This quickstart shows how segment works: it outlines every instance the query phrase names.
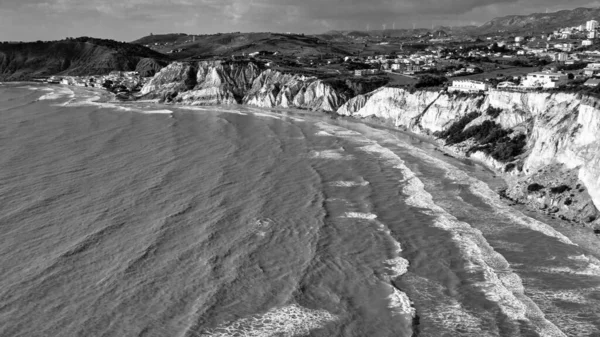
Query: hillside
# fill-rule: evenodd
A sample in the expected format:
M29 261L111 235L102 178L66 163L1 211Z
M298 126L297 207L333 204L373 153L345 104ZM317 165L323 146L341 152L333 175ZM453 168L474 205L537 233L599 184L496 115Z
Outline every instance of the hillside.
M143 46L106 40L83 37L58 41L22 43L0 43L0 80L23 80L54 75L97 75L106 74L114 70L123 71L138 71L145 76L151 76L168 63L171 58Z
M353 53L360 48L344 39L339 41L331 36L322 38L318 36L291 34L267 33L237 33L229 33L205 35L168 34L162 35L151 35L132 42L149 47L161 53L169 53L174 58L180 60L191 58L208 58L214 56L223 56L240 55L260 51L278 52L283 55L294 56L304 56L328 54L343 56Z
M583 24L590 20L594 19L598 20L600 17L600 8L578 8L571 10L566 10L550 13L537 13L526 15L514 15L496 18L479 27L479 33L491 33L500 31L513 32L548 32L562 27L577 26Z

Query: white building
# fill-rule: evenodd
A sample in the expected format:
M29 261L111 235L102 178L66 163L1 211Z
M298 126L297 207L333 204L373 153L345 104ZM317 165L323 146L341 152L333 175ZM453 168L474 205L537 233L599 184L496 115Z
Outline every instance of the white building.
M598 21L594 20L591 20L586 23L586 30L589 31L595 31L598 26Z
M515 37L515 42L517 43L522 42L524 41L524 37L520 36L516 36L518 37Z
M568 54L563 52L564 53L558 53L557 57L557 61L562 62L563 62L567 61L568 57Z
M485 82L470 80L453 80L452 85L448 89L449 92L461 91L462 92L473 92L486 91L489 89L489 85Z
M536 72L528 74L523 80L522 87L531 88L557 88L563 85L568 83L568 75L563 73L544 71L546 72Z
M593 41L589 40L583 40L582 42L582 46L589 46L593 45Z
M592 31L588 32L588 36L587 34L588 39L595 39L597 36L597 32L595 31Z

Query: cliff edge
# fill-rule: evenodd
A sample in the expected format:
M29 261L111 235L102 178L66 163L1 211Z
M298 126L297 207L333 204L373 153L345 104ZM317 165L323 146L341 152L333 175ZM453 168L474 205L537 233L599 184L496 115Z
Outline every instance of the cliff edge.
M385 119L412 132L436 136L452 151L478 160L514 178L506 192L509 197L565 219L593 223L599 215L597 209L600 205L600 103L597 99L572 93L516 92L493 90L485 94L451 94L446 92L424 91L411 92L403 89L391 88L381 88L371 93L354 97L338 109L338 114L363 118L372 116Z

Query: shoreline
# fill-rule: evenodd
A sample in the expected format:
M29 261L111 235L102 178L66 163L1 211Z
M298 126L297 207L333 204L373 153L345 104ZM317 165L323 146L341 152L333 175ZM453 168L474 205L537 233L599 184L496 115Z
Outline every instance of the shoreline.
M406 136L418 139L433 146L431 150L424 147L422 149L426 151L436 152L440 155L441 159L452 165L452 160L463 162L471 162L485 168L484 175L489 176L481 182L488 185L499 196L500 200L510 207L536 220L546 223L570 239L579 246L594 254L598 258L600 258L600 234L594 231L593 224L578 223L572 220L558 218L531 206L514 199L507 195L506 191L510 185L512 179L517 179L512 176L498 170L484 161L474 158L467 157L463 154L446 147L440 139L430 135L411 132L405 128L400 128L393 126L393 121L374 117L359 118L351 116L347 116L337 115L341 118L360 122L368 126L383 127L392 131L401 133ZM502 186L492 186L491 183L495 180L502 180Z
M590 251L594 251L600 258L600 248L594 249L598 242L598 234L594 232L593 224L580 223L576 225L574 221L566 219L561 219L512 198L505 193L516 178L500 171L485 161L475 158L468 157L455 149L447 147L440 139L428 134L416 133L404 127L396 127L392 120L375 117L360 118L352 116L341 115L336 112L290 108L261 108L245 104L220 104L218 105L201 105L207 108L212 106L217 108L228 107L255 108L262 109L276 113L281 113L286 110L293 111L311 112L317 115L328 116L333 119L346 120L363 124L370 127L384 128L395 133L399 133L407 137L418 140L429 145L428 147L420 146L420 148L440 157L446 162L457 161L464 164L471 163L479 165L485 169L483 182L489 186L504 201L506 205L512 207L521 212L525 211L537 215L536 219L547 223ZM97 92L103 96L95 102L99 103L126 104L141 103L177 108L189 106L184 104L171 103L161 103L156 99L144 99L123 101L118 99L117 95L103 88L81 87L65 85L58 85L66 87ZM16 84L52 85L38 82L10 82ZM580 228L574 232L568 228Z

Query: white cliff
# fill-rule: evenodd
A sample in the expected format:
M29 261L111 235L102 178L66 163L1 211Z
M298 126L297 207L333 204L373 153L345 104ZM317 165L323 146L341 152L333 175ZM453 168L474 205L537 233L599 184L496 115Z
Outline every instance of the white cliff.
M342 115L361 117L373 116L393 121L395 125L405 127L414 132L428 134L446 129L453 123L470 112L477 111L482 113L481 117L470 123L467 127L491 118L484 113L490 107L499 108L503 110L493 121L508 129L519 130L527 135L526 153L521 156L523 171L521 175L526 176L549 166L559 164L570 170L576 170L579 178L584 184L596 207L600 207L600 100L571 93L515 92L493 90L485 95L454 95L443 92L417 91L412 93L403 89L391 88L382 88L372 93L355 97L339 108L337 112ZM472 156L498 169L502 164L481 152L476 152Z
M268 108L297 108L333 112L355 94L385 85L386 81L378 80L349 79L343 80L336 79L322 80L316 77L284 73L270 69L263 70L256 64L252 62L214 61L203 61L195 63L175 62L164 68L148 83L143 88L141 93L147 97L160 98L166 101L180 104L195 105L233 104L237 103Z
M280 72L271 70L265 70L256 80L253 86L244 99L245 104L261 107L273 108L276 107L288 108L292 107L297 108L303 108L313 110L334 111L347 100L346 95L337 91L333 87L314 77L309 77L301 75L284 74Z

